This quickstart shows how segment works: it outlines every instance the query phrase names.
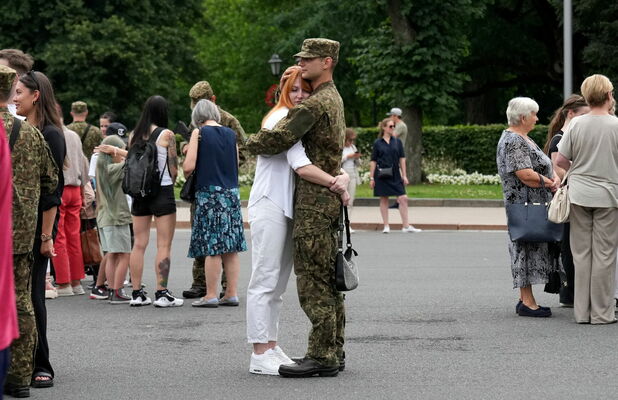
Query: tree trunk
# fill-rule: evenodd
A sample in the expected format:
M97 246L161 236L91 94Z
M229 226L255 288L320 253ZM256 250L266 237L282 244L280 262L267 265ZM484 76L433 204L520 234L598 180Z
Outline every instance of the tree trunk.
M411 184L420 184L422 175L421 171L422 147L422 112L419 108L412 106L402 107L403 114L402 118L407 126L408 132L405 145L406 165L408 178Z

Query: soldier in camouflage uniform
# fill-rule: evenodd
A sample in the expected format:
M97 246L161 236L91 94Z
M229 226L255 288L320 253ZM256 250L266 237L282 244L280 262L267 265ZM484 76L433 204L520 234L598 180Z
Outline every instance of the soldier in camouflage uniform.
M82 141L82 150L89 161L91 158L94 148L100 144L103 138L103 136L99 128L90 124L86 120L88 113L88 108L86 103L82 101L77 101L72 103L71 108L71 114L73 118L73 122L67 126L67 128L76 132Z
M193 276L193 282L190 289L183 291L183 297L188 298L195 298L204 297L206 293L206 285L204 265L205 257L199 257L194 260L192 272ZM238 120L231 114L217 106L221 116L220 125L231 128L236 134L237 141L239 152L239 164L242 165L246 159L244 143L245 143L245 132ZM191 100L191 109L193 109L199 100L206 99L215 102L216 97L208 81L198 81L191 89L189 93ZM222 272L222 280L223 292L227 288L225 272ZM193 221L194 209L194 203L190 207L191 221ZM181 148L185 154L187 142L181 143ZM195 128L190 126L190 132Z
M306 356L295 364L281 365L279 375L290 377L319 376L335 376L344 365L344 334L345 314L342 294L337 291L334 285L337 229L341 203L338 195L332 192L326 187L303 180L298 180L296 188L294 214L294 267L300 304L312 324ZM306 39L303 43L301 52L294 56L301 58L302 77L311 81L314 91L308 99L291 109L287 117L281 120L272 131L263 130L247 139L246 149L254 154L276 154L288 149L301 139L308 157L314 165L334 176L339 172L345 133L345 123L343 102L332 80L332 73L338 58L339 43L328 39Z
M53 194L58 183L58 169L55 164L48 146L40 132L26 121L22 121L18 138L11 153L13 173L13 251L14 273L20 336L11 346L12 360L4 391L9 394L28 394L33 370L33 354L36 344L37 332L31 298L30 276L33 259L32 251L34 242L39 200L40 194ZM13 69L0 64L0 117L3 121L9 141L15 118L9 112L7 104L16 75Z

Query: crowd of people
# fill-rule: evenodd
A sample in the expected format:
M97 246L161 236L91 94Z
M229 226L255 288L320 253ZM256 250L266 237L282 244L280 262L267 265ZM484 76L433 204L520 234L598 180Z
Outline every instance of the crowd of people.
M532 284L548 284L553 272L562 276L559 290L561 307L574 307L575 322L583 324L609 324L617 322L615 315L618 296L616 277L616 257L618 245L618 120L615 116L615 104L612 81L602 75L592 75L584 80L581 86L581 95L571 95L554 114L543 151L528 135L538 120L539 105L531 98L519 97L511 99L507 108L508 128L504 130L497 147L497 164L502 183L505 204L546 204L551 201L553 193L562 185L568 185L568 197L570 201L569 223L565 224L561 242L508 241L511 262L514 288L518 288L520 296L515 308L517 315L527 317L548 317L552 315L551 309L538 304L533 294Z
M157 94L147 99L135 128L130 132L111 110L100 115L98 127L88 123L88 103L74 100L70 108L71 123L65 127L53 87L44 73L32 69L35 60L18 49L0 49L0 163L12 163L12 168L2 168L2 187L13 185L13 192L2 189L0 200L12 205L1 209L3 220L13 220L0 231L0 247L11 250L3 252L0 274L1 288L16 296L0 311L3 327L0 338L0 375L5 395L28 398L30 387L53 387L55 372L50 364L45 299L87 294L92 299L133 306L180 307L185 301L168 290L176 215L174 187L180 165L195 194L191 207L192 234L187 256L194 259L193 283L182 297L195 299L190 306L205 308L238 305L239 252L247 251L239 196L238 169L250 154L257 156L256 175L248 206L252 241L252 273L247 294L247 341L254 346L248 365L251 373L294 377L336 375L345 367L343 296L334 287L334 264L340 204L348 204L358 178L354 131L346 131L342 101L332 80L338 59L339 43L328 39L306 39L297 57L299 65L288 68L281 78L279 103L264 117L261 131L247 140L238 119L220 108L209 82L197 82L189 93L192 111L187 141L180 146L185 161L179 163L175 133L168 128L168 101ZM301 306L313 325L305 358L291 360L277 344L279 313L292 266L295 270ZM141 281L153 218L156 231L154 302L147 294ZM85 265L83 244L88 242L101 255L97 265ZM87 266L96 281L87 289L81 286ZM97 227L96 244L85 232Z
M200 81L191 88L191 122L184 142L178 148L175 133L168 128L168 101L156 94L146 100L135 128L130 132L111 110L100 115L99 128L87 122L89 107L83 100L71 103L72 122L65 127L53 87L44 73L32 70L34 59L15 48L0 50L0 219L11 222L0 227L0 289L6 290L8 306L0 308L0 378L6 395L28 398L30 387L42 388L54 385L54 370L50 364L45 299L88 294L91 299L132 306L181 307L185 301L168 290L176 215L174 187L180 168L190 184L192 233L187 256L193 259L193 283L182 295L196 308L237 307L240 303L238 284L240 265L239 253L247 250L241 209L238 175L239 166L251 155L257 156L255 176L248 202L252 268L246 296L247 341L253 346L249 361L250 373L291 377L334 376L345 368L345 300L334 284L336 241L342 205L353 205L361 154L355 145L356 131L345 127L343 102L332 79L338 61L339 43L328 39L306 39L296 57L300 61L282 74L277 104L264 116L260 131L248 138L238 120L216 104L216 97L209 82ZM577 323L605 324L616 322L614 297L618 240L618 121L614 116L613 85L605 76L593 75L582 83L582 96L572 95L554 115L543 151L528 135L537 122L538 103L527 97L512 98L506 111L508 123L497 146L497 162L506 204L550 201L553 193L568 178L571 214L561 243L509 241L513 286L521 292L515 309L519 316L549 317L551 310L536 303L531 285L547 283L552 272L561 273L560 304L573 308ZM388 218L389 196L396 196L403 232L419 232L408 221L407 172L404 148L407 132L401 109L393 108L379 125L379 136L373 144L370 165L370 185L379 199L385 234L390 232ZM279 345L278 335L281 307L292 268L295 272L300 305L312 324L305 357L292 360ZM154 302L142 285L146 251L154 218L156 233ZM103 253L98 265L85 265L82 247L92 226L98 227L94 245ZM82 284L87 266L92 268L95 283L86 291ZM185 158L180 164L177 147Z

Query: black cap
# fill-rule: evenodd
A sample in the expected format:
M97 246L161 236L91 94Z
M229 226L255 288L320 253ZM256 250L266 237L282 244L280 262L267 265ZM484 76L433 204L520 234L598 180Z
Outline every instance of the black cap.
M125 125L121 123L117 122L112 122L107 128L106 132L106 136L116 135L121 137L123 138L127 137L129 132Z

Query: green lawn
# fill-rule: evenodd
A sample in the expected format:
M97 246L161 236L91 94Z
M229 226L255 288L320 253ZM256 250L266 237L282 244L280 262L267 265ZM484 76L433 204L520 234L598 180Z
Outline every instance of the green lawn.
M502 199L502 190L500 185L457 185L435 184L421 184L419 185L412 185L407 187L407 193L410 198L451 198L474 199ZM373 197L373 193L368 184L357 186L356 198L362 198ZM250 186L242 186L240 190L242 200L248 200L250 191ZM179 198L180 188L175 188L176 198Z

